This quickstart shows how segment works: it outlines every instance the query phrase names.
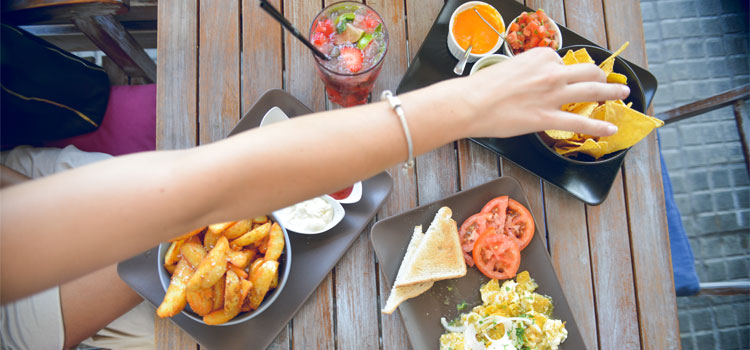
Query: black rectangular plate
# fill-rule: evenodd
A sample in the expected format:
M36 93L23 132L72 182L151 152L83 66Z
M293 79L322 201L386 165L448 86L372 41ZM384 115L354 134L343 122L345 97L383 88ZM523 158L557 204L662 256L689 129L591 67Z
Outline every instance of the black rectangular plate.
M507 195L531 209L521 185L513 177L502 177L485 184L469 189L378 222L372 227L371 238L381 268L386 276L388 285L392 286L411 237L415 225L422 225L425 231L440 207L447 206L453 210L453 218L459 225L470 216L480 211L485 203L498 196ZM481 304L479 288L489 280L475 268L467 266L467 273L464 277L436 282L426 293L402 303L399 307L409 338L414 349L439 349L439 336L445 332L440 322L441 317L451 320L459 315L456 305L465 301L470 307ZM537 229L531 242L521 253L521 263L518 271L528 271L539 286L535 292L552 297L554 306L554 318L564 321L568 334L567 340L561 344L560 349L585 349L586 347L554 269L549 255Z
M383 172L363 182L363 195L361 200L354 204L344 204L346 215L342 221L330 231L317 235L302 235L290 232L289 236L292 253L292 264L287 283L279 296L272 305L261 314L245 322L230 326L210 326L196 322L181 313L171 319L175 324L189 334L203 347L210 349L247 349L251 348L264 349L269 346L282 328L288 323L375 215L391 192L393 183L389 173ZM157 247L118 264L118 272L121 278L141 296L155 306L160 304L165 294L158 277ZM258 100L245 117L241 119L229 136L258 126L262 118L271 107L278 106L290 117L312 113L307 107L289 94L281 90L269 90Z
M544 154L533 145L530 137L525 135L511 138L471 138L472 141L482 146L540 177L548 182L590 205L598 205L605 201L625 157L621 157L615 161L599 164L574 164L557 160L550 154ZM446 41L450 17L456 8L469 0L447 0L400 83L396 93L403 93L456 77L452 71L457 61L449 52ZM647 107L651 104L657 88L657 81L651 73L629 61L625 60L635 73L642 85ZM533 10L512 0L483 0L493 6L501 13L506 25L522 12ZM577 45L586 45L599 46L559 24L563 39L564 46ZM470 71L472 63L465 68L466 75Z

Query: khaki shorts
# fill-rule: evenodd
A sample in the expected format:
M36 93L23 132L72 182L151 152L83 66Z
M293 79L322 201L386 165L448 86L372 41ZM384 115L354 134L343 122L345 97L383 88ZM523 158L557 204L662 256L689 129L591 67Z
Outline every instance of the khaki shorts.
M61 306L59 287L55 287L48 290L0 307L0 349L61 349L64 345L64 327ZM22 146L9 151L0 152L0 163L29 177L36 178L110 158L108 154L79 151L75 146L69 146L63 149L55 148L34 148ZM153 306L144 301L82 343L89 346L114 349L154 349L154 320L155 310Z

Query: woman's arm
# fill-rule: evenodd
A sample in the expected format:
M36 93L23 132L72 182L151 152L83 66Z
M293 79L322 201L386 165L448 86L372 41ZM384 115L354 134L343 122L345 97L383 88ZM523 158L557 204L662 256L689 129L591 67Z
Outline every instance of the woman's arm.
M129 257L170 238L207 224L261 215L308 198L334 191L375 174L407 158L407 149L404 134L398 119L386 103L380 102L358 107L320 113L249 131L215 143L187 150L150 152L131 155L105 161L8 188L0 194L2 231L0 250L0 300L4 303L44 289ZM471 77L451 80L400 96L410 128L416 155L457 139L472 136L506 137L546 129L567 129L594 135L609 135L616 130L610 124L561 112L560 105L574 101L594 101L624 98L628 92L626 88L606 83L604 73L593 65L563 66L554 50L532 50L511 61L488 68Z

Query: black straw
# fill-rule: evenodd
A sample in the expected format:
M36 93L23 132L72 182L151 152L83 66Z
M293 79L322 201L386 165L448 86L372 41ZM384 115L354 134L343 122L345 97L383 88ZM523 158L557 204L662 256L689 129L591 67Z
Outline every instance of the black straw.
M326 55L319 50L311 43L280 13L266 0L260 0L260 7L264 10L269 14L285 28L294 36L300 40L304 44L313 51L315 55L324 60L330 60L330 57Z

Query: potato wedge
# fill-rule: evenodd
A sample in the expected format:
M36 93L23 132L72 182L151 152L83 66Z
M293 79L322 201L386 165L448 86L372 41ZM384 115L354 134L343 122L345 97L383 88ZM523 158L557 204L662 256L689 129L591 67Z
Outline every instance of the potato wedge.
M215 283L213 287L212 287L214 291L213 295L214 295L212 311L213 310L223 309L224 305L225 280L226 278L224 274L220 280Z
M257 244L257 249L260 254L265 254L267 250L268 242L268 237L267 235L264 239L259 242L255 243Z
M174 273L171 278L170 284L163 300L157 310L157 315L162 318L171 317L183 310L186 304L187 285L189 277L193 274L193 270L189 263L184 259L180 259Z
M180 259L180 249L184 242L184 240L180 240L171 243L165 254L164 260L164 265L169 265L176 264Z
M241 307L241 286L240 279L234 271L230 270L226 272L226 278L224 300L224 312L231 312L234 310L239 310Z
M261 266L264 261L264 259L262 258L258 258L254 260L250 266L249 271L249 275L251 276L256 273L257 269Z
M240 268L245 268L249 263L254 255L254 250L250 250L248 249L240 251L232 249L228 250L228 259L230 263Z
M171 265L166 265L164 266L167 271L168 271L170 275L173 275L175 272L177 264L173 264Z
M210 232L216 234L221 234L230 227L236 223L236 221L228 221L230 222L226 222L214 224L208 226L208 231L206 232Z
M206 227L202 227L184 234L180 236L174 238L168 241L173 242L183 240L185 240L191 237L198 235L206 229Z
M240 220L233 225L226 229L222 234L231 240L241 236L246 233L252 229L252 220Z
M269 291L271 289L274 289L278 287L279 273L276 273L269 287Z
M225 323L229 321L238 315L240 311L239 307L235 310L226 311L225 309L221 308L210 313L204 316L203 319L204 322L209 325L216 325Z
M271 228L271 223L266 223L256 228L251 230L239 237L232 241L232 247L236 249L252 244L261 240L268 236Z
M271 228L268 238L267 248L264 259L277 261L284 249L285 240L284 239L283 233L278 223L274 223Z
M210 250L214 248L218 239L223 235L215 233L209 230L210 231L207 231L204 237L203 246L204 244L205 249Z
M253 224L263 224L267 222L268 221L268 217L266 216L259 216L252 219Z
M193 236L192 236L185 240L185 243L195 243L201 245L202 245L202 243L200 237L197 235Z
M230 263L228 266L228 269L234 272L239 278L243 279L247 279L248 277L248 273L243 270L243 269L236 266Z
M197 268L200 263L206 256L206 251L203 246L199 243L189 242L185 242L180 249L180 253L190 264L193 268Z
M264 261L252 275L250 281L252 282L253 286L248 297L250 298L250 306L253 310L258 308L268 291L271 283L278 270L278 261Z
M253 283L246 279L242 279L240 280L241 286L241 308L240 306L241 311L252 311L250 310L244 310L247 304L249 308L249 298L247 298L253 285L251 284Z
M211 287L193 291L187 291L187 301L193 311L199 315L203 316L209 313L213 310L214 289Z
M227 252L229 248L228 240L223 236L218 240L216 245L206 256L200 263L188 282L188 290L197 290L213 286L227 270Z

